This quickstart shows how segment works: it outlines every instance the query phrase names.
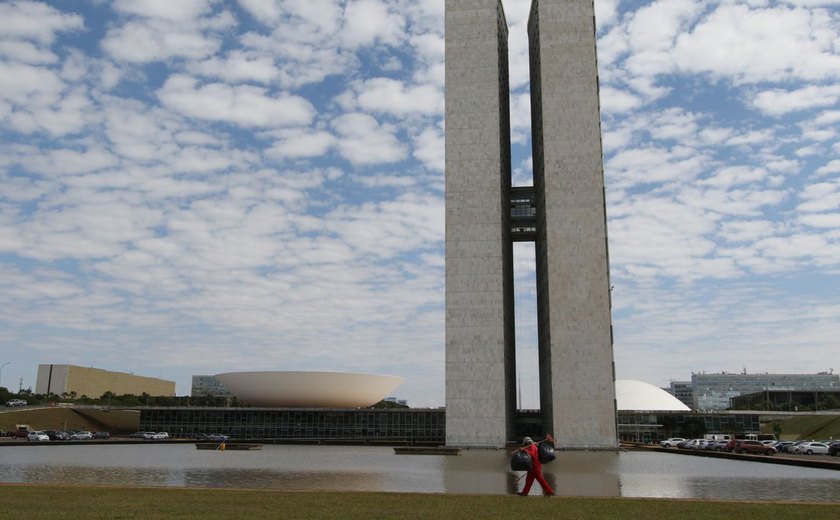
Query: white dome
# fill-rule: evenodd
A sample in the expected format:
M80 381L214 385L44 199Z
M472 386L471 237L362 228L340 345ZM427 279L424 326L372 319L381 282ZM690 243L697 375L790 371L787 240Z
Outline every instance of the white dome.
M690 411L690 408L666 391L648 383L636 380L615 380L617 410L622 411Z
M218 374L214 376L228 388L232 394L245 403L256 406L277 407L357 408L370 406L380 401L404 381L401 377L369 374L332 372L257 371L259 372L235 372Z

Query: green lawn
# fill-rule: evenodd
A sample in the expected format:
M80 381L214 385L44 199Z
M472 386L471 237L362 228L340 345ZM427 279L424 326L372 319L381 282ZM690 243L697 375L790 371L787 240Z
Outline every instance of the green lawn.
M181 520L320 519L338 520L395 518L401 519L455 518L462 519L606 519L683 520L700 519L751 520L816 519L840 517L840 504L813 504L655 499L557 498L479 495L358 493L290 492L266 490L230 490L163 488L136 488L18 485L0 485L0 518L17 519L119 520L124 519L177 519Z
M830 416L801 416L795 417L779 422L782 429L781 434L783 438L795 435L797 439L810 440L821 440L831 438L840 439L840 415L834 415ZM772 433L772 421L765 425L764 429L766 433Z

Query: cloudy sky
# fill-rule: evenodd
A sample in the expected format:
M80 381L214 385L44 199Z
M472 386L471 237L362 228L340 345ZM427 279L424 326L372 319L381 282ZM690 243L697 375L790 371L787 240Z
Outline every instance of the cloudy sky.
M0 355L2 386L34 388L38 363L70 363L175 380L178 395L189 394L191 375L250 369L363 371L403 376L407 380L395 393L418 407L444 404L443 169L444 48L443 0L93 0L43 2L15 0L0 3ZM840 0L648 1L596 0L617 375L661 385L703 371L814 373L836 368L840 329ZM531 183L526 22L530 0L508 0L514 180L519 185ZM517 244L517 332L523 406L536 406L532 245Z

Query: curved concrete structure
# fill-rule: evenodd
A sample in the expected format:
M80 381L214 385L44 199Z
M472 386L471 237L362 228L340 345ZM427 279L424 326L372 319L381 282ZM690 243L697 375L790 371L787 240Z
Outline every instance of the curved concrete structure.
M690 411L690 408L666 391L651 384L636 380L615 380L615 386L617 405L617 410L622 411Z
M214 376L228 388L230 392L243 402L255 406L286 407L316 407L357 408L371 406L384 398L403 382L403 377L369 374L332 372L284 371L224 372Z

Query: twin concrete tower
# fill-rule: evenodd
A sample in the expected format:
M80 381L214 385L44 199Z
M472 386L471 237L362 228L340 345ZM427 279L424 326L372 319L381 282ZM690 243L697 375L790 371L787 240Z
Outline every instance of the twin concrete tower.
M543 430L553 435L559 448L617 448L610 293L593 0L532 0L529 27L534 187L511 187L507 25L500 0L445 0L446 61L446 439L448 445L493 447L517 440L517 424L514 316L513 241L535 241L540 405Z

